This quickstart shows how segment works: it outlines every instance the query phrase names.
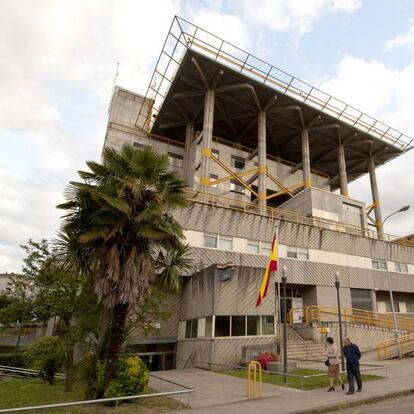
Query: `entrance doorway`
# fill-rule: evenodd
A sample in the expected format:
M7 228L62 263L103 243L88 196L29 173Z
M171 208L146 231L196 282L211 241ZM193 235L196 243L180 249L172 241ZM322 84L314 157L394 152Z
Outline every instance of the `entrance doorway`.
M297 311L293 311L292 314L293 319L292 322L295 323L301 323L303 316L303 290L300 288L286 288L286 313L289 319L289 314L292 309L297 309ZM281 292L281 320L284 324L283 299L283 289Z

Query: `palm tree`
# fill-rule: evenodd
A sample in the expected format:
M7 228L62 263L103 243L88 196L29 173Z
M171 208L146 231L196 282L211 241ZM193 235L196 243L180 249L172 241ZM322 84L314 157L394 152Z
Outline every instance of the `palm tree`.
M123 342L127 313L130 306L136 304L147 291L156 274L156 255L159 251L170 252L181 248L183 236L181 227L172 216L173 210L187 206L184 192L185 184L174 172L169 171L168 157L150 148L138 149L125 144L119 153L109 147L104 150L102 163L87 162L90 172L80 171L79 174L84 182L70 182L65 194L67 202L57 207L66 210L62 231L71 236L74 245L79 246L86 252L81 255L77 252L75 256L87 257L89 270L93 275L95 292L101 304L112 311L112 316L108 347L106 353L106 372L105 381L106 387L116 375L117 364Z

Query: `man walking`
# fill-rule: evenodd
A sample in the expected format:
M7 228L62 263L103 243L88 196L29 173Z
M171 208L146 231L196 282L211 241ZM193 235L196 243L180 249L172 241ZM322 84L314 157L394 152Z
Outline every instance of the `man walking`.
M359 365L359 361L361 357L361 353L357 345L352 343L349 338L345 338L344 343L343 352L346 359L346 365L348 382L349 388L346 394L350 395L354 393L354 376L358 387L357 391L361 393L362 387L362 383Z

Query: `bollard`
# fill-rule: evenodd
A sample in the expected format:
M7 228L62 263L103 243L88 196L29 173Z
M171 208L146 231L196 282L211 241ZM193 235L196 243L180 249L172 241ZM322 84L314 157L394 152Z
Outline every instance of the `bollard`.
M253 398L261 398L263 393L262 390L262 369L260 363L257 361L251 361L248 366L247 385L247 399L251 399L251 371L253 374ZM259 396L257 397L257 372L258 370L259 390Z

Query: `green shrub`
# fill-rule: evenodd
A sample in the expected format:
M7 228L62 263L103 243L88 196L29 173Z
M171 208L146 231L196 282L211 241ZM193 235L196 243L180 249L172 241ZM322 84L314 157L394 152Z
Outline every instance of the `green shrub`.
M0 354L0 365L3 365L17 367L24 367L25 365L24 361L21 354L17 354L17 355L13 352L14 353L9 352L11 353L4 353Z
M65 348L62 341L59 337L51 336L46 336L38 339L31 344L23 353L23 358L30 368L38 370L41 378L50 384L54 384L54 377L56 372L63 367L65 356Z
M105 392L105 398L128 396L131 395L135 395L143 391L149 380L149 373L148 369L141 359L137 356L130 356L126 357L121 357L118 364L117 375L115 379L111 382Z

